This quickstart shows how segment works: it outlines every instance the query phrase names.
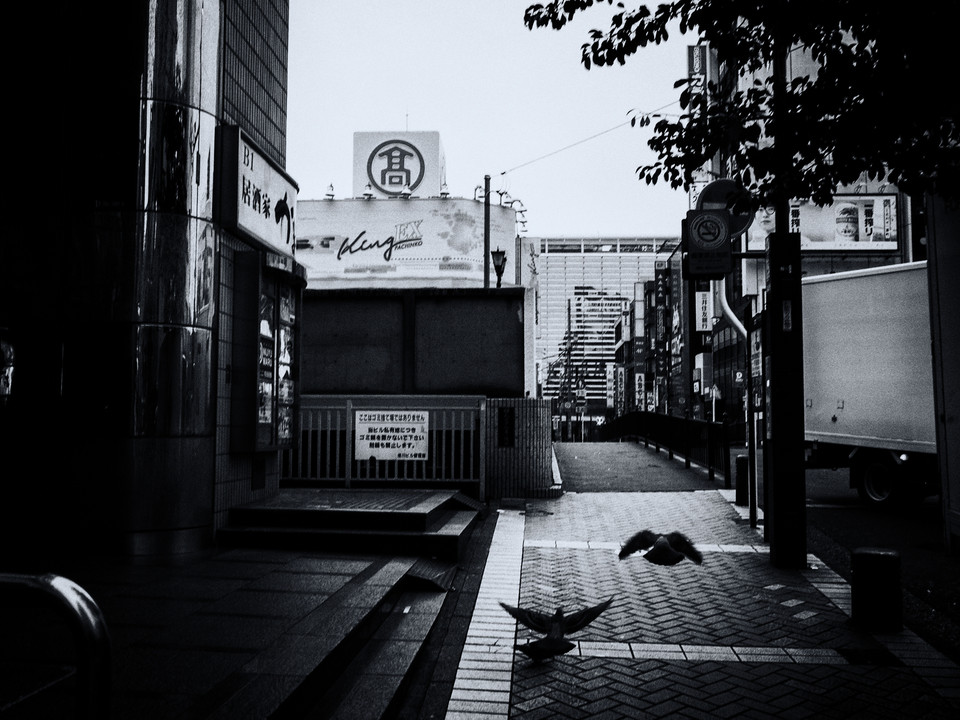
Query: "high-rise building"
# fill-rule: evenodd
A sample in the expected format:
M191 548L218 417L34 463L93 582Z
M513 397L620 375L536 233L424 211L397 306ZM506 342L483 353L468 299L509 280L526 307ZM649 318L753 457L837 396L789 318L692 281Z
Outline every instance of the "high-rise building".
M542 396L555 401L555 415L581 414L595 418L604 416L612 396L610 391L611 373L616 347L615 326L635 298L635 284L654 279L655 262L666 257L678 246L679 238L639 237L635 238L541 238L539 244L539 253L534 260L538 293L539 326L537 344L539 384Z

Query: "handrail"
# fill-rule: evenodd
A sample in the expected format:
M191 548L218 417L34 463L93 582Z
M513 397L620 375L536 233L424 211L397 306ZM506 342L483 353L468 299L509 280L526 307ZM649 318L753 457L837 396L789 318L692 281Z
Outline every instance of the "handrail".
M26 601L31 604L46 603L62 614L67 620L73 633L77 647L77 717L82 718L107 718L109 713L110 663L110 641L106 623L100 608L86 590L66 577L54 574L35 575L0 573L0 596L4 601L3 606L6 612L9 601L19 602Z

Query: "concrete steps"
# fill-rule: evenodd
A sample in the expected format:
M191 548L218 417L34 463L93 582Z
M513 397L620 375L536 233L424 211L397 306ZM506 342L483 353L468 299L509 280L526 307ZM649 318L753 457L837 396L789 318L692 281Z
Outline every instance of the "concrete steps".
M472 525L479 516L482 504L455 490L329 490L297 488L283 490L274 498L231 509L227 526L218 532L218 542L225 546L369 553L407 554L456 560L460 556Z
M426 640L439 614L446 594L435 590L408 590L400 593L381 608L380 623L346 663L342 664L337 676L329 675L321 686L313 688L312 703L295 708L296 714L277 716L320 718L331 720L376 720L393 716L394 709L402 701L403 693L410 671Z
M265 718L283 719L316 718L366 718L373 720L388 716L388 709L399 700L408 671L424 644L447 596L433 580L456 572L456 565L431 560L425 564L414 556L386 559L340 589L291 631L256 657L234 681L208 696L209 707L193 707L198 717L222 720Z

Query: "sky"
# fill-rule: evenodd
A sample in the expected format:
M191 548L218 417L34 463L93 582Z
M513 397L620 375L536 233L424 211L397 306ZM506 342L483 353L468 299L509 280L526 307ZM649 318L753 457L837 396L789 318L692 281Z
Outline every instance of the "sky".
M524 9L534 0L290 0L288 87L287 170L299 186L300 200L322 199L332 183L336 197L350 197L353 187L353 133L359 131L438 131L445 157L447 186L452 196L470 198L489 174L493 191L506 191L526 207L526 234L533 237L678 237L688 202L686 193L663 185L649 186L637 179L636 168L656 159L646 144L652 129L629 126L631 112L677 115L680 111L674 81L686 75L686 51L696 38L675 34L662 46L643 48L623 66L584 68L579 58L590 29L608 27L609 5L587 11L559 32L548 28L528 30L523 22Z

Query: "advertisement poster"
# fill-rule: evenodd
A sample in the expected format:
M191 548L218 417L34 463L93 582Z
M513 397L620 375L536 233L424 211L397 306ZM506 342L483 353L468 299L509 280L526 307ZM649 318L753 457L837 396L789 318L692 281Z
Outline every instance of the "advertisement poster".
M837 195L832 205L821 207L811 203L792 203L790 210L790 231L801 235L801 250L812 251L896 251L898 247L897 195L891 194L879 195ZM764 251L766 236L774 231L775 213L772 207L760 207L747 233L749 250Z
M274 331L273 327L274 303L272 299L266 296L261 296L260 303L258 384L259 405L258 423L273 425L274 389Z
M391 410L358 410L355 414L355 459L360 460L368 459L383 460L428 460L429 411Z
M339 281L368 286L388 286L410 278L429 279L433 282L471 280L479 284L484 278L484 204L475 200L415 198L407 200L374 200L302 201L298 206L298 238L297 261L304 266L312 287L331 287L330 282ZM510 206L490 205L489 241L491 250L500 249L506 252L503 282L514 283L517 264L517 214ZM492 266L491 277L496 282Z

